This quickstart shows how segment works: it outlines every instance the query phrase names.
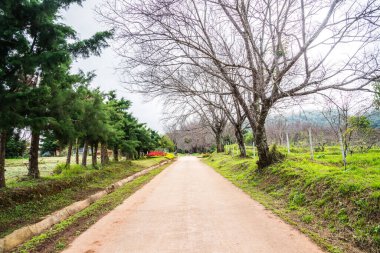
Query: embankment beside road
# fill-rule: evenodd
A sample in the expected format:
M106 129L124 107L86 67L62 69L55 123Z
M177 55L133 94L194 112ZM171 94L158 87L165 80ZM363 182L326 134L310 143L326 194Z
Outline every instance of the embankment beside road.
M20 182L20 186L1 190L0 195L1 210L0 221L0 236L3 237L24 226L42 221L51 213L55 211L68 206L79 200L83 201L87 198L93 195L99 195L99 192L105 191L110 192L115 189L115 183L124 178L134 177L149 167L160 164L168 159L150 159L131 162L127 161L112 163L104 168L98 170L90 169L84 169L79 171L67 173L56 177L44 178L40 180L30 182ZM55 219L55 222L49 225L56 224L59 220ZM93 203L97 198L93 197L91 203Z
M288 222L296 226L330 252L365 252L376 253L380 252L380 171L370 171L366 173L360 170L345 170L335 164L320 163L308 159L291 157L280 163L273 165L266 169L261 175L256 172L256 160L251 158L242 159L223 154L213 154L203 160L218 172L237 186Z

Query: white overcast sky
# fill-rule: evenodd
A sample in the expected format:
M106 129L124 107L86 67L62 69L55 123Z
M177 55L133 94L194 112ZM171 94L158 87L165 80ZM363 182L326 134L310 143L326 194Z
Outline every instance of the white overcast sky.
M95 70L97 76L93 83L93 87L100 87L102 91L116 90L119 97L123 97L133 102L132 104L131 110L134 116L138 118L141 122L146 123L149 127L162 133L163 133L163 125L160 121L162 113L162 106L160 102L155 100L147 102L145 100L141 95L136 94L132 94L122 87L120 75L115 70L120 60L117 55L113 52L112 48L107 48L100 57L91 57L87 59L80 59L74 63L73 70L76 71L80 69L86 72ZM62 22L71 26L77 31L80 38L84 39L89 37L98 31L107 30L104 26L95 19L97 15L94 10L96 6L102 3L102 0L86 0L82 6L72 5L68 10L61 13L62 18Z
M132 94L122 87L119 74L115 71L121 59L113 52L112 48L107 48L100 57L91 57L87 59L79 59L74 65L73 71L80 69L86 72L95 70L97 76L93 83L93 87L100 87L103 91L116 90L119 97L124 97L132 102L132 106L131 111L140 121L146 123L149 127L164 134L163 123L159 121L162 116L163 107L160 102L156 100L147 102L144 102L144 98L140 95L136 94ZM62 22L72 26L77 31L80 38L84 39L89 37L98 31L106 30L107 28L97 21L97 15L95 12L95 6L102 4L102 0L85 0L82 7L73 4L68 10L61 13L62 18ZM320 109L321 105L321 99L316 101L304 101L291 107L287 106L287 114L294 110L294 112L306 112L310 110ZM335 55L334 59L337 60L345 54ZM348 50L345 47L341 50ZM123 80L128 79L124 77Z

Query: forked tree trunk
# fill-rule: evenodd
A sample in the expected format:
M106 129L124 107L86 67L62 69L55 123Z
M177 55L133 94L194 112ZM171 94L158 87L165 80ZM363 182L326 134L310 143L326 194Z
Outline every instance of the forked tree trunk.
M117 146L115 146L113 150L113 158L115 162L116 160L116 163L119 159L119 151Z
M217 153L221 153L224 152L224 147L222 143L222 133L217 132L216 134L215 132L215 136L217 151Z
M241 131L241 128L239 127L235 127L235 137L236 137L240 152L240 157L245 157L247 156L246 151L246 149L244 143L244 137Z
M68 149L66 162L66 166L69 166L71 162L72 151L72 147L73 147L72 143L70 142L68 146Z
M32 130L31 141L31 143L29 155L29 159L28 176L32 178L39 178L40 176L38 165L38 160L39 144L40 136L39 131L36 131Z
M269 112L270 107L268 100L266 105L262 105L261 111L259 116L257 120L250 113L248 108L244 107L242 103L241 104L247 115L251 115L248 119L250 125L253 131L253 136L255 145L256 145L258 157L259 158L257 162L258 168L257 172L262 172L264 168L265 168L272 164L274 160L271 156L268 145L267 140L265 128L265 122Z
M87 165L87 161L88 147L88 143L86 139L84 142L84 145L82 157L82 166L86 166Z
M5 161L6 143L6 132L4 131L3 130L0 134L0 188L6 187L5 176Z
M255 144L256 144L259 160L257 161L258 167L258 171L260 171L273 163L273 159L270 155L269 148L267 142L266 134L264 126L260 127L259 125L254 133Z

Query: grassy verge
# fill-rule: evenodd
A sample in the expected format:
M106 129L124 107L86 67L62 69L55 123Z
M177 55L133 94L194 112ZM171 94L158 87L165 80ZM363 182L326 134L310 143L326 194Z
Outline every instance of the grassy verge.
M83 199L96 192L121 179L140 171L165 159L166 158L154 158L150 159L140 160L131 162L127 161L112 163L104 168L96 170L77 167L70 169L58 175L46 177L39 180L18 182L17 186L13 185L11 188L0 190L0 238L23 226L40 221L43 217L76 201Z
M74 238L80 234L106 214L120 204L127 198L158 174L169 165L165 165L153 170L116 190L115 192L105 196L87 208L81 211L64 221L54 226L53 228L42 234L33 238L29 241L22 245L13 252L36 252L40 253L47 252L58 252L64 249Z
M326 161L311 160L301 156L288 156L283 162L271 166L262 174L256 173L255 159L249 158L243 159L223 154L214 154L203 160L237 186L288 222L296 226L303 232L307 234L329 252L367 252L376 253L380 252L380 169L371 168L366 171L364 167L348 170L342 169L341 165ZM366 162L358 161L359 165Z

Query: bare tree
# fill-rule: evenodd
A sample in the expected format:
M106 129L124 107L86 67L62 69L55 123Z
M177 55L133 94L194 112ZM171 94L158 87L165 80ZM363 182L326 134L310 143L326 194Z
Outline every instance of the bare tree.
M172 125L168 128L166 133L175 143L177 151L184 152L208 152L215 143L215 138L211 130L207 127L203 125L200 121L194 119L187 122L178 123L178 122Z
M340 92L340 93L333 95L328 96L324 95L325 100L325 104L324 109L322 112L325 118L330 125L331 129L335 134L339 141L341 148L342 156L342 160L346 169L347 163L346 158L349 150L352 139L354 133L350 127L350 117L356 115L354 116L359 116L363 115L368 112L371 106L371 103L367 103L368 98L363 97L356 93L344 93Z
M260 170L273 162L268 146L264 124L270 110L274 105L285 98L303 96L330 89L351 90L366 89L366 85L379 79L379 21L380 7L375 0L332 1L314 0L176 0L169 1L134 0L107 0L105 6L99 12L107 23L115 30L115 37L119 42L118 53L125 58L126 73L131 73L135 80L128 82L151 93L159 92L172 93L180 91L184 87L168 85L167 80L181 80L181 76L192 75L191 68L196 68L223 81L228 91L238 101L246 116L253 131L259 157L258 166ZM215 90L207 87L193 92L219 93L219 89Z
M169 105L165 111L168 116L165 118L168 120L173 120L183 122L190 120L198 119L202 124L204 126L208 127L214 133L217 152L224 152L224 146L222 142L223 132L226 126L228 120L225 112L222 108L214 106L214 104L210 101L217 98L209 98L209 100L204 100L199 97L185 96L173 96L167 99L166 104Z
M234 133L240 152L240 157L245 157L248 155L247 154L244 141L243 129L245 128L244 125L246 118L246 116L238 102L235 97L231 96L220 96L221 107L224 111L230 123L233 127Z

